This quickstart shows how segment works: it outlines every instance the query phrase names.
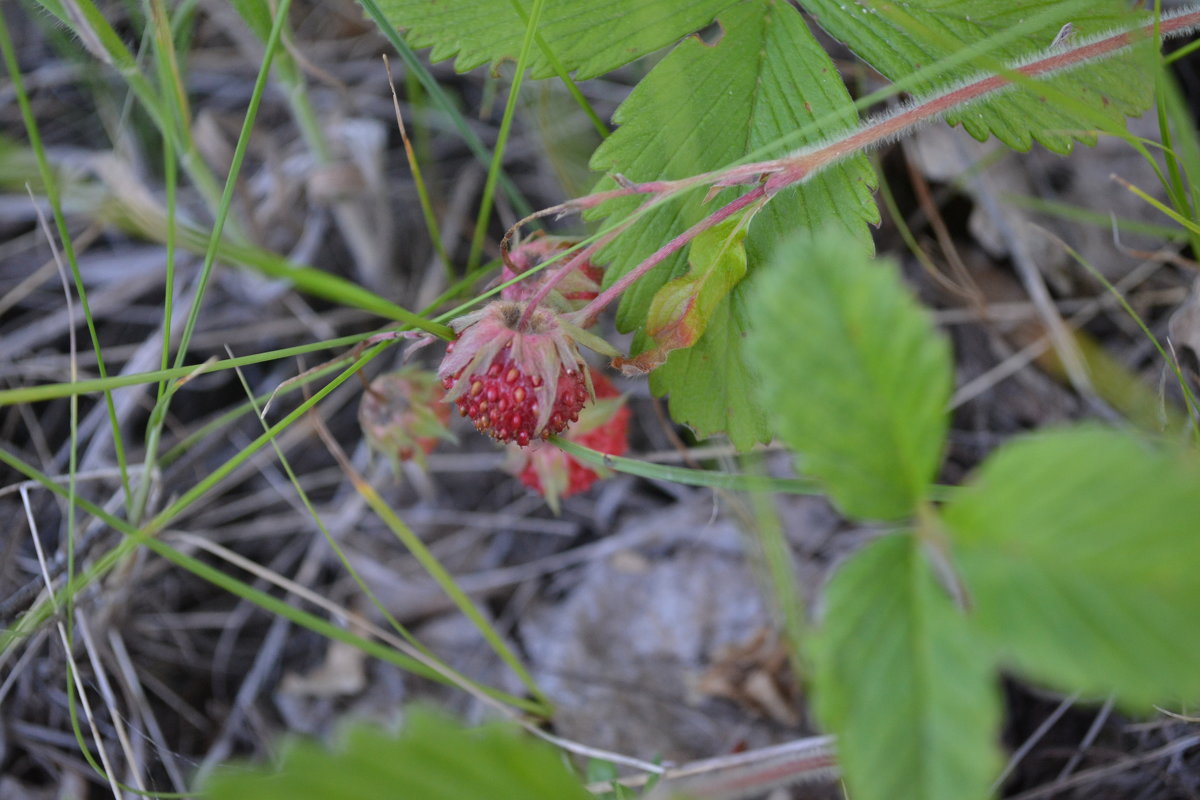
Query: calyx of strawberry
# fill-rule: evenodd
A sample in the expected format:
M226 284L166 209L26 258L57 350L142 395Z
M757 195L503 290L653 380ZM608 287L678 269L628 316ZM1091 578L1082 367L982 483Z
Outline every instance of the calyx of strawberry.
M366 389L360 402L358 417L360 425L371 447L385 455L391 461L395 472L399 462L413 460L423 465L425 455L432 451L439 440L454 440L448 429L449 409L443 401L444 390L438 378L430 372L411 366L377 376Z

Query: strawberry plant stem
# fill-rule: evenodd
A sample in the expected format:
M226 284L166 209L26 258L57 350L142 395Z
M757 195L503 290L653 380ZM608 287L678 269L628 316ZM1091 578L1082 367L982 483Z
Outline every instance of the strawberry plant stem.
M1059 44L1053 53L1014 68L1011 74L990 74L875 119L829 143L799 151L781 158L745 164L673 181L655 181L638 184L617 176L621 188L596 193L562 204L555 209L584 210L619 197L645 193L661 200L698 186L727 187L758 182L759 186L713 213L678 236L620 278L573 317L581 321L598 313L641 277L703 232L754 204L765 204L776 192L807 180L826 168L849 157L896 138L929 121L1018 83L1018 75L1030 78L1048 75L1106 57L1150 36L1169 37L1200 26L1200 9L1157 19L1137 29L1117 32L1077 44ZM579 252L542 286L526 307L525 318L545 297L559 279L610 240L624 225L607 232L598 242ZM529 217L546 216L543 211Z
M769 198L765 186L759 186L719 209L674 238L669 242L619 279L582 309L574 314L575 320L585 320L596 314L617 298L638 279L704 231L715 226L723 221L752 206L762 206Z

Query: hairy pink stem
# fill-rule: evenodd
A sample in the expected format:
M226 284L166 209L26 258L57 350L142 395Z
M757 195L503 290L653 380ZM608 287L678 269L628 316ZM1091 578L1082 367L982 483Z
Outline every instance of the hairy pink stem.
M673 239L619 279L573 316L581 320L585 320L597 314L620 295L642 276L704 231L711 228L757 202L765 201L768 197L764 186L760 186L724 206Z
M617 175L619 188L596 193L578 199L579 208L588 209L598 206L607 201L637 194L661 194L675 191L698 182L699 175L676 181L652 181L636 183Z
M669 194L696 185L702 185L709 181L707 174L674 181L652 181L641 183L634 183L617 176L620 187L616 189L592 194L571 200L533 212L515 223L506 231L500 242L500 248L503 262L515 273L516 269L509 256L509 243L520 228L535 220L549 216L561 216L571 212L580 212L594 208L610 200L626 197L637 194Z
M592 257L601 249L632 224L635 218L630 217L601 236L595 242L580 250L564 263L558 267L554 273L546 277L528 302L518 323L518 330L524 329L534 311L545 299L558 283L562 281L573 270Z
M1009 77L992 75L932 98L901 112L868 124L848 136L818 149L770 161L737 167L730 171L730 177L735 179L753 173L757 167L760 174L774 173L767 182L768 193L772 194L785 187L808 179L821 170L847 157L899 136L907 131L948 112L1013 84ZM1059 71L1106 56L1131 45L1136 39L1152 34L1155 26L1151 23L1139 29L1118 33L1087 44L1050 55L1012 70L1028 77L1035 77ZM1161 37L1200 25L1200 10L1161 20L1158 29Z
M638 213L654 202L655 198L650 198L632 214L627 217L601 236L597 241L577 253L551 275L545 279L528 303L518 323L519 329L526 324L534 310L571 271L590 258L633 224L638 219ZM508 258L505 242L501 242L505 263L516 273L515 267ZM654 182L629 188L634 189L646 186L662 187L667 186L667 182ZM588 315L576 316L582 326L586 327ZM617 197L622 196L607 192L581 199L602 196ZM646 193L670 192L670 189L652 188Z
M756 202L765 201L782 189L804 181L840 160L894 138L928 121L1015 83L1007 76L991 75L919 103L898 113L870 122L841 139L820 147L781 158L741 165L674 181L657 181L638 184L623 182L622 188L577 199L563 205L573 208L592 208L606 200L637 193L653 194L660 197L700 185L725 187L764 180L760 186L720 209L675 238L621 278L573 316L582 321L596 314L618 297L638 279L702 232ZM1162 37L1200 26L1200 10L1158 20L1136 29L1121 32L1041 58L1012 70L1028 77L1035 77L1066 69L1106 56L1131 45L1139 38L1156 34ZM543 286L525 311L526 316L568 271L580 262L585 253L589 256L599 248L600 242L580 253ZM618 226L601 241L606 244L624 226Z

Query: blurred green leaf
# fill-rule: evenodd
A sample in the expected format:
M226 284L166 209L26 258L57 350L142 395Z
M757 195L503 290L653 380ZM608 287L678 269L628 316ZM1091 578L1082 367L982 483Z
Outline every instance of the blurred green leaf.
M968 590L976 623L994 642L1005 662L1033 678L1064 690L1116 696L1126 707L1148 709L1155 702L1200 700L1200 637L1193 635L1200 612L1200 468L1195 459L1155 447L1128 434L1096 428L1082 428L1035 435L1007 445L986 462L973 485L954 498L943 515L953 538L953 556Z
M553 747L530 738L510 724L493 723L471 730L427 710L410 710L399 736L374 727L362 726L347 729L338 748L331 751L309 740L292 740L285 749L277 769L224 767L209 778L201 794L208 800L362 800L366 798L387 798L397 800L496 800L501 797L528 800L592 800L590 795Z
M882 519L905 518L928 491L940 462L947 423L946 407L953 381L950 348L905 287L893 262L872 260L854 241L832 233L793 239L780 248L753 289L751 314L755 321L746 346L760 380L760 402L769 410L776 433L800 456L804 473L820 479L846 515Z
M895 533L862 549L837 571L827 590L824 620L815 649L814 702L820 721L838 736L837 748L849 796L855 800L970 800L987 798L1002 761L995 741L1002 711L988 650L973 637L964 614L938 584L913 535Z
M265 0L229 0L230 5L236 10L246 25L256 36L265 41L269 34L272 22L271 8Z

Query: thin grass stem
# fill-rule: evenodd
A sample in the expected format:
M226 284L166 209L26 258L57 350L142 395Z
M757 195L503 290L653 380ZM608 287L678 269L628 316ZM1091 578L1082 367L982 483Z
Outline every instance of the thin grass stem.
M493 198L516 108L517 101L528 65L535 36L546 0L534 0L519 53L515 71L498 132L496 145L493 152L486 179L467 260L467 271L471 270L478 264L491 214Z
M108 377L97 330L87 298L87 293L63 210L56 177L51 167L42 142L38 125L26 92L7 25L0 13L0 46L22 117L38 167L46 197L51 209L58 237L78 295L101 379ZM121 475L121 484L128 502L131 496L126 454L112 393L106 390L104 398L111 431L115 455ZM54 249L53 237L49 237L50 245ZM71 447L71 455L75 456L75 448ZM69 331L74 336L74 326Z
M445 247L440 229L423 176L417 155L409 138L400 107L389 61L385 53L383 59L391 93L396 120L409 166L412 173L423 217L428 235L442 265L448 282L453 282L456 277L450 257Z
M484 165L490 164L491 155L461 113L447 96L444 90L388 20L374 0L359 0L360 4L404 62L408 70L412 71L440 111L447 116L475 157ZM531 207L507 175L501 174L499 184L518 214L523 216L531 212Z
M531 675L501 636L421 540L400 518L354 467L340 446L324 424L316 419L315 424L319 436L360 495L455 605L475 626L496 655L506 664L531 693L547 716L553 707Z
M611 133L577 85L540 32L535 32L535 41L540 51L574 100L587 117L601 138L607 138ZM524 8L518 0L509 0L513 9L525 24L529 25L529 17Z
M206 295L206 288L215 264L223 229L231 207L234 192L249 142L250 132L253 127L270 72L270 67L275 53L278 48L291 0L281 0L277 9L258 74L253 88L242 127L235 148L229 173L217 209L203 265L190 311L178 344L174 366L179 367L183 365L191 339L197 323L200 308Z
M351 562L337 540L324 523L279 444L273 438L271 444L284 471L306 511L320 531L337 558L355 583L393 630L403 638L414 650L449 676L453 676L463 687L471 687L483 693L488 692L488 687L483 687L455 670L435 655L401 623L378 597ZM260 402L254 395L240 368L237 375L247 395L248 401L264 430L270 428L262 414Z

